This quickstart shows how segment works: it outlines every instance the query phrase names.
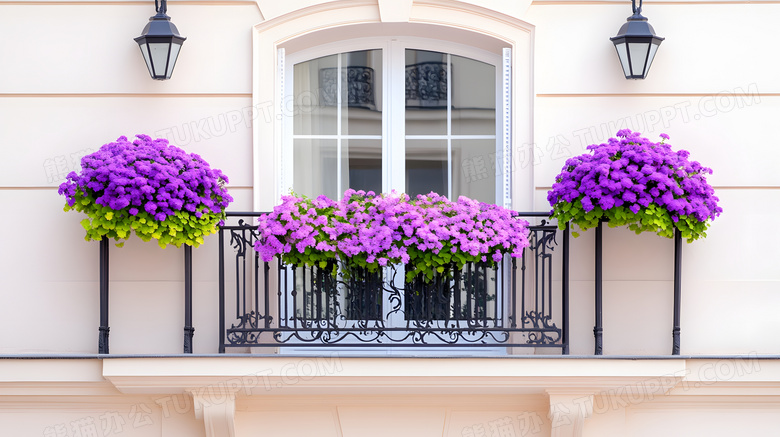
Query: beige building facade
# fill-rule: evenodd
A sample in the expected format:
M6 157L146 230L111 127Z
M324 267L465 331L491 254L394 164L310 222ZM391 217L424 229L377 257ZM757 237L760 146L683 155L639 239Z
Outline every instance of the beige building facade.
M611 41L631 11L627 1L351 0L170 1L167 12L186 39L171 80L152 81L134 41L154 10L152 1L0 1L0 138L5 149L0 165L0 199L6 207L0 232L0 423L3 435L56 437L271 436L607 436L774 435L780 414L779 259L775 250L780 240L767 225L780 209L780 181L774 168L780 144L771 129L780 111L780 62L772 53L779 2L663 1L645 3L643 13L664 38L646 80L626 80ZM724 210L703 239L683 246L680 355L671 355L673 316L673 241L606 227L603 238L603 356L594 355L594 231L569 241L568 357L557 347L371 347L231 347L221 353L219 239L215 234L193 252L193 354L182 354L183 250L130 239L123 248L110 247L110 355L98 355L98 243L84 241L78 213L64 213L57 187L83 156L122 135L149 134L199 154L230 177L231 211L269 211L288 190L339 193L358 180L381 191L416 191L420 177L452 196L462 194L526 211L549 212L546 195L565 161L627 127L653 139L666 132L674 148L690 150L692 158L715 170L709 178ZM426 68L448 76L444 93L434 98L409 94L409 78ZM362 74L371 94L323 86L344 72ZM231 264L226 271L228 327L238 284ZM562 288L560 247L553 253L550 283L556 291ZM555 294L551 321L562 326L561 298ZM341 95L356 99L348 106L327 103ZM233 257L230 241L221 247Z

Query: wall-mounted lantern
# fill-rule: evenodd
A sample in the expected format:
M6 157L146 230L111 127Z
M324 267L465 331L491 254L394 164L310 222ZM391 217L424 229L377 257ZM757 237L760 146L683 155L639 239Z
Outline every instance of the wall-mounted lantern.
M163 80L170 79L181 47L186 38L179 35L178 30L167 14L167 0L159 1L155 0L156 15L151 17L143 30L142 35L134 39L138 43L151 76L154 80Z
M628 18L626 23L622 25L617 36L609 38L615 45L626 79L644 79L647 75L657 50L664 38L656 36L653 28L645 17L641 15L642 0L639 1L639 7L636 6L636 0L632 0L633 15Z

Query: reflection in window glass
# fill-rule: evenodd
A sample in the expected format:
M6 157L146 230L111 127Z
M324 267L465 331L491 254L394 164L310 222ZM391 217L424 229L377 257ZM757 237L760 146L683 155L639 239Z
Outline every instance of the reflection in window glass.
M484 134L494 135L496 131L496 70L495 66L474 60L452 55L451 60L452 82L452 135L467 135Z
M405 125L403 139L389 138L383 142L383 51L376 49L330 55L295 64L293 68L294 104L294 191L312 196L323 194L338 200L347 188L381 192L383 186L399 186L401 181L383 181L383 156L399 156L382 149L382 145L404 144L404 163L389 163L389 168L405 165L404 191L412 196L433 191L454 199L461 195L491 203L497 200L496 154L497 112L497 95L496 66L472 59L440 52L412 49L404 49L404 62L393 66L395 74L405 74L404 89L390 89L398 97L403 93Z
M382 50L365 50L323 57L296 64L293 69L294 95L291 102L294 113L294 135L332 135L337 133L339 116L341 120L341 133L347 135L381 135L382 123Z
M378 194L382 192L382 147L381 140L369 140L353 139L351 140L344 140L342 147L342 186L344 189L351 188L356 190L373 191Z
M339 199L337 172L338 163L337 158L337 146L335 140L321 139L295 139L293 157L295 165L293 188L296 194L314 197L323 194L333 199Z
M294 135L331 135L337 133L337 118L336 106L337 84L333 82L321 83L320 72L334 70L338 67L338 55L331 55L296 64L293 70L294 80L293 113Z
M442 195L448 196L448 171L447 140L406 140L406 192L409 196L414 197L419 194L426 194L432 191Z
M447 57L445 53L408 49L406 53L405 78L405 102L406 135L443 135L447 133L447 113L448 95Z
M495 140L490 139L484 140L466 140L452 139L452 194L451 199L457 199L460 195L488 203L494 203L496 199L496 169L502 168L496 163Z
M341 54L341 89L342 93L341 106L341 133L347 135L382 135L382 98L381 94L382 86L382 50L369 50Z

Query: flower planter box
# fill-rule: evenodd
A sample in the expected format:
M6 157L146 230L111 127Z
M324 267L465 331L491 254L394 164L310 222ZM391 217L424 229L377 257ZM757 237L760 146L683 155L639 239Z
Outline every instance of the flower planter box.
M86 232L85 240L100 241L100 321L98 347L99 353L108 353L108 273L109 267L108 242L112 237L120 246L134 233L145 242L155 239L163 249L170 244L180 247L184 244L185 260L185 302L184 353L192 352L192 248L204 243L203 237L217 232L217 226L223 223L227 206L233 200L225 187L229 179L219 170L213 169L199 156L170 145L166 139L154 139L145 135L138 135L132 142L123 136L115 142L103 145L99 150L81 158L81 173L71 172L59 188L59 194L66 197L65 211L74 210L88 215L81 223Z
M601 355L603 350L602 304L602 224L607 223L610 227L625 226L637 233L654 232L663 237L674 238L674 317L672 354L680 354L680 319L682 238L689 242L705 237L710 222L722 213L713 189L704 176L713 172L695 161L688 161L689 153L683 150L675 152L664 141L670 137L661 133L662 141L655 143L627 129L617 132L617 138L610 138L607 143L587 146L590 152L568 160L548 193L548 200L552 206L551 217L556 218L561 228L570 223L582 230L596 227L595 266L595 355Z

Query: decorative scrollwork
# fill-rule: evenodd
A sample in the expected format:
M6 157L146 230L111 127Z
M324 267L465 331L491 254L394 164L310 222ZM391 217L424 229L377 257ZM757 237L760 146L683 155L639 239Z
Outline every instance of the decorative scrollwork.
M523 326L530 324L532 328L528 334L528 343L538 345L550 345L558 343L561 337L561 332L552 321L552 317L533 311L528 311L522 318Z
M230 237L229 244L236 252L236 257L245 257L248 249L253 248L254 244L258 237L256 226L247 223L242 219L238 221L238 226L242 229L230 229Z
M540 311L537 304L534 311L518 313L521 303L534 299L534 294L525 295L524 281L516 281L519 289L507 288L508 283L501 280L506 274L479 263L468 265L462 270L452 268L440 273L432 283L422 278L406 281L403 269L395 266L372 272L342 264L313 267L288 266L281 262L274 269L278 279L256 276L260 274L255 260L241 265L239 273L249 275L246 282L237 283L237 298L241 304L239 315L226 331L226 346L335 345L352 346L373 345L436 346L454 345L489 346L561 346L562 330L555 325L549 310ZM229 245L236 250L236 264L249 261L248 254L257 238L256 227L241 220L238 226L231 227ZM531 226L531 246L527 249L538 258L548 257L556 245L556 230ZM278 288L272 294L269 283Z
M529 249L537 250L542 249L553 251L557 245L556 237L558 232L554 231L550 231L542 229L536 229L531 233L530 244ZM538 236L540 232L542 235Z

